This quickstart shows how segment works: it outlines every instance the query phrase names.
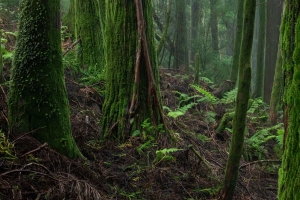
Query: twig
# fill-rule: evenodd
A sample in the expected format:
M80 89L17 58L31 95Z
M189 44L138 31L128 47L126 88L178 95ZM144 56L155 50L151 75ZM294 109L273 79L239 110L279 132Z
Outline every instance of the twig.
M63 56L64 56L75 46L81 41L80 37L77 41L70 45L67 49L62 55Z
M239 168L240 169L244 167L246 167L254 164L266 162L279 162L280 164L281 160L259 160L251 162L241 165Z
M44 144L35 149L32 150L22 155L21 158L26 156L27 155L39 150L44 147L47 146L47 143L44 143Z
M47 126L41 127L40 127L31 131L24 134L20 136L11 142L14 143L18 140L26 136L27 135L32 133L38 130L46 127Z

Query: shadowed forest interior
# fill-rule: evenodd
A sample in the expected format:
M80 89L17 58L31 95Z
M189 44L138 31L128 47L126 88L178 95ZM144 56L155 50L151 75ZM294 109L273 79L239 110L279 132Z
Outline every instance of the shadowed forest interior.
M96 0L0 0L0 199L125 199L161 199L165 200L188 199L257 200L276 199L283 200L300 199L300 175L298 171L300 160L299 130L300 123L300 4L298 0Z

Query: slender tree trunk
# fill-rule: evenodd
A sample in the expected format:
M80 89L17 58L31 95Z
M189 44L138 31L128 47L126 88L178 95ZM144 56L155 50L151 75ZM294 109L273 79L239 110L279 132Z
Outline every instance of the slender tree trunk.
M251 80L251 54L253 38L254 26L255 15L256 1L250 0L245 0L243 20L243 33L240 57L239 68L239 74L238 91L236 104L235 111L235 115L233 119L233 132L230 145L230 149L226 167L225 176L223 184L223 188L221 194L221 199L228 200L233 198L234 190L236 185L239 168L240 160L242 155L244 139L244 132L246 124L246 117L250 90Z
M4 83L5 81L3 73L3 67L2 52L1 40L2 34L0 30L0 32L0 84Z
M187 35L187 29L186 8L186 0L177 0L175 1L176 13L176 28L175 33L176 31L175 42L175 51L173 67L176 69L181 69L185 71L188 71L188 64Z
M64 79L62 60L61 35L60 32L60 0L54 0L48 1L40 0L23 0L20 5L20 11L19 32L16 46L11 79L12 82L9 97L9 121L12 134L32 132L35 138L42 142L46 142L57 151L66 155L72 158L82 157L71 134L71 128L69 114L69 107Z
M266 7L265 0L260 0L258 1L259 9L259 21L258 36L257 57L257 61L256 59L257 64L256 73L255 85L254 96L257 97L262 97L263 95L263 87L264 71L265 45L265 32L266 26Z
M265 62L264 91L263 98L264 102L268 103L269 104L270 102L272 87L273 82L274 78L276 62L277 58L276 59L278 49L279 37L279 29L281 21L282 5L282 0L273 0L271 1L267 1L267 18L266 39L266 45L265 52L266 50L265 58Z
M241 44L242 39L243 21L244 3L245 0L238 0L237 8L236 25L236 29L234 43L233 62L232 60L231 74L230 79L232 82L236 82L237 80L238 73L239 59Z
M282 45L279 45L278 49L276 66L274 80L272 90L271 98L270 103L269 120L272 124L276 124L277 122L277 114L279 109L278 109L281 99L283 92L283 80L282 63L281 48L280 46Z
M98 69L104 69L104 57L103 40L102 36L100 12L99 10L100 8L98 0L75 0L75 28L76 38L79 39L80 37L80 43L78 51L78 58L81 65L85 68L91 67L95 67Z
M210 0L210 26L211 34L212 44L212 48L215 54L218 59L220 58L219 45L219 36L218 19L218 10L217 8L218 4L218 0Z
M70 0L70 3L69 8L67 13L63 18L63 22L67 27L68 25L68 29L70 33L74 36L75 36L75 6L74 1L76 0Z
M163 122L163 118L161 109L158 84L158 72L156 58L152 17L152 10L151 1L131 0L117 0L112 3L108 0L106 0L106 24L107 24L105 37L107 44L106 58L107 62L107 73L105 101L103 108L103 115L101 123L103 133L105 138L112 139L117 139L123 141L130 136L130 133L141 130L141 124L148 119L151 126L157 126Z
M195 58L195 54L196 54L199 47L198 46L199 42L197 42L197 41L199 37L203 37L203 35L199 36L199 31L200 7L200 3L202 3L198 0L194 0L192 1L191 12L191 57L194 58Z
M300 199L300 193L299 189L300 187L299 174L300 152L299 140L300 118L300 112L299 108L300 100L300 47L300 2L297 0L286 0L286 6L281 28L282 63L284 76L284 115L285 137L285 147L282 159L282 164L279 172L278 195L278 199L281 200Z

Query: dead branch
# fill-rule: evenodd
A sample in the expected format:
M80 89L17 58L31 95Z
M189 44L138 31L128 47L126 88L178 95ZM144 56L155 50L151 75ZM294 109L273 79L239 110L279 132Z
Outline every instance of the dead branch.
M70 45L62 55L63 57L75 46L81 41L80 37L78 40Z
M44 144L35 149L32 150L22 155L21 158L26 156L27 155L37 151L46 146L47 146L47 143L44 143Z
M266 162L276 162L281 163L281 160L258 160L256 161L250 162L242 165L238 168L240 169L248 166L255 164Z

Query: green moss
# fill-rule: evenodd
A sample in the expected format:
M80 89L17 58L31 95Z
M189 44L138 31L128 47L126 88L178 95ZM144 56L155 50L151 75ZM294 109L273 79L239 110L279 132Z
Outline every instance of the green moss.
M59 0L54 0L50 2L39 0L34 1L24 0L21 4L19 35L17 41L12 72L12 82L9 97L9 121L12 132L17 133L21 133L33 131L34 136L41 142L46 142L52 147L58 151L72 158L82 156L73 139L71 133L69 114L69 108L64 80L61 51L60 25L59 10Z
M75 32L76 38L81 40L78 50L78 58L82 66L86 67L92 67L96 66L100 70L104 69L104 55L103 42L100 18L99 5L98 0L75 0Z
M136 60L136 54L138 47L138 33L135 3L131 0L127 0L117 1L113 4L106 0L106 24L110 24L105 28L106 53L105 58L107 63L106 66L106 89L105 100L103 108L103 116L101 120L101 126L105 138L123 140L128 137L131 132L140 129L142 122L148 118L153 119L153 110L158 108L148 108L148 99L153 98L148 96L148 78L146 68L146 62L143 53L141 57L140 74L140 79L138 87L134 84L134 80ZM158 77L158 73L156 61L156 54L154 46L154 36L152 19L151 2L148 1L143 4L144 12L144 16L146 20L146 31L148 43L148 47L154 76L157 82ZM136 105L131 116L129 112L132 96L135 87L138 93L136 97ZM132 123L128 123L131 119Z

